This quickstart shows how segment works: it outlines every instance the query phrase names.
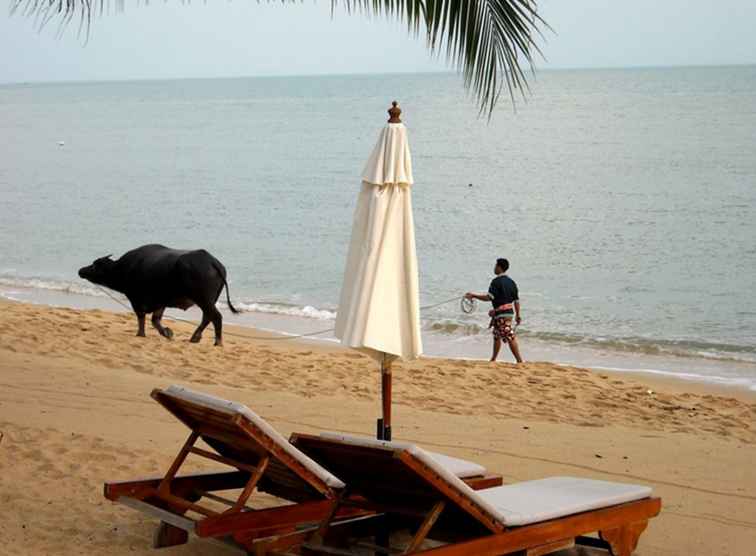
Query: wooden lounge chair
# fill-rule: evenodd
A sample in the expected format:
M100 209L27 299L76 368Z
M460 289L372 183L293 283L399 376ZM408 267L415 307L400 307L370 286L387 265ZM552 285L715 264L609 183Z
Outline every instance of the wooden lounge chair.
M336 516L339 507L349 505L365 510L372 510L375 514L356 523L337 524L327 519L322 522L316 534L302 535L299 546L288 545L282 552L271 544L272 554L346 554L343 547L368 543L365 538L375 538L383 530L384 537L409 526L412 536L406 536L400 554L426 554L434 556L497 556L509 554L521 556L539 556L572 546L577 543L606 549L615 556L631 556L649 519L659 514L662 500L651 496L651 489L643 486L567 477L556 477L501 486L475 491L452 474L425 451L415 446L328 433L318 436L295 434L290 439L295 446L345 481L348 494L339 498L331 513ZM385 543L376 553L397 553ZM598 532L598 537L584 536Z
M161 522L154 539L155 548L187 543L189 533L252 550L263 537L281 536L315 527L325 519L341 520L373 513L353 505L334 508L336 502L344 496L344 483L289 442L264 420L244 405L176 386L164 390L156 389L150 395L190 429L190 434L164 476L133 481L105 483L104 496L158 518ZM439 463L456 476L461 476L473 488L484 488L501 483L501 477L489 474L481 467L466 461L435 454ZM190 454L229 466L233 470L179 476L178 471ZM255 490L268 493L288 502L278 506L258 509L251 508L251 497ZM217 492L226 490L239 492L232 498L219 496ZM201 440L206 446L196 445Z
M293 530L304 523L322 520L345 485L340 480L295 448L266 422L245 406L175 386L163 390L155 389L150 395L187 426L192 431L165 475L159 478L105 484L105 497L132 507L159 518L162 522L155 537L155 548L185 543L189 532L246 546L259 537ZM177 476L179 469L190 454L227 465L234 471ZM247 502L255 489L266 492L296 503L252 511ZM235 499L228 499L212 494L219 490L242 490ZM207 447L195 445L200 438Z

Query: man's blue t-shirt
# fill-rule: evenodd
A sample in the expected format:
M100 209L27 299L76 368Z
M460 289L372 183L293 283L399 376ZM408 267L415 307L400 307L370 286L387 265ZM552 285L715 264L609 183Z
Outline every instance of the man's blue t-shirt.
M501 274L492 280L488 292L492 299L493 308L496 309L501 306L511 304L519 300L518 288L515 282L505 274ZM514 313L514 308L506 309L501 313Z

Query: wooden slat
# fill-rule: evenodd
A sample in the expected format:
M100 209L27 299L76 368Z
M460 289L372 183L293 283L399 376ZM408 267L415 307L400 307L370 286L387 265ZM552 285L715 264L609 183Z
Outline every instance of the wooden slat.
M444 501L440 501L431 509L405 551L404 554L413 554L420 546L437 520L444 508L446 504Z
M411 469L394 457L394 450L364 446L352 446L311 435L293 434L289 440L297 447L349 485L353 492L362 492L374 502L391 503L401 500L403 505L425 510L438 500L438 495ZM390 480L375 480L376 477L390 477Z
M249 473L238 471L227 471L229 472L200 473L183 475L175 477L171 483L171 487L174 492L188 492L192 491L205 492L242 488L249 479ZM122 496L128 496L139 499L143 498L145 494L158 487L164 476L162 476L129 481L109 482L104 484L104 495L107 499L115 501Z
M146 500L153 498L166 502L171 506L185 512L189 510L199 513L208 517L218 515L218 512L209 509L185 499L167 492L161 492L157 489L147 495L145 499Z
M191 519L173 513L167 510L161 509L151 504L126 496L119 498L118 502L122 504L137 510L145 514L159 519L174 526L189 532L193 532L195 528L195 521Z
M322 541L336 516L338 511L342 505L345 493L343 491L339 497L332 501L331 507L322 522L315 536L314 537L318 538Z
M291 455L274 441L262 430L249 420L241 416L240 421L240 427L252 436L265 447L270 454L276 458L324 496L328 498L335 498L336 494L322 479L311 471L297 459Z
M197 522L189 518L183 517L157 507L151 504L125 496L119 498L118 503L132 508L145 514L191 533L194 532L194 527ZM220 545L227 549L232 548L242 553L246 554L246 550L241 550L238 545L233 544L225 539L210 539L211 541Z
M270 539L263 539L253 545L253 548L259 547L265 552L261 552L269 556L289 556L311 537L313 532L317 531L318 526L314 526L297 532ZM369 515L345 520L334 524L333 528L345 531L345 534L353 536L359 536L362 531L366 529L371 529L375 520L381 516Z
M291 442L301 450L346 482L353 491L362 493L373 502L392 504L399 500L408 509L413 509L424 512L437 501L447 498L447 492L439 492L437 486L429 485L427 477L432 474L432 482L444 481L436 476L435 472L426 468L419 472L394 455L400 452L382 447L358 446L351 445L313 435L296 433L291 436ZM500 475L488 474L483 476L471 477L462 481L475 490L497 486L504 483ZM484 528L491 530L503 530L501 524L496 523L489 517ZM484 512L478 508L471 517L471 522L480 521ZM375 481L374 477L385 477L387 480ZM462 508L463 512L469 513L468 508Z
M199 436L197 432L192 431L174 460L171 465L165 476L158 487L158 491L162 494L168 494L170 491L170 483L185 460L191 448L198 438Z
M460 479L474 490L483 490L503 485L503 477L499 474L488 474L484 475L464 478Z
M197 524L197 533L199 537L214 536L220 536L247 529L263 529L279 525L294 524L305 522L317 523L323 520L333 505L333 501L327 500L321 500L312 502L288 505L268 509L245 512L241 512L234 514L221 514L215 517L204 519Z
M569 549L575 546L574 539L570 538L526 549L526 550L515 556L546 556L558 551Z
M413 455L407 451L403 451L398 454L397 459L401 460L407 467L413 470L434 489L457 506L478 520L487 528L493 532L503 531L505 527L498 519L482 508L473 500L466 496L451 485L442 477L437 474L431 469Z
M201 497L206 498L227 506L232 507L238 502L229 498L219 496L214 494L210 492L202 491L197 491L197 494L201 495ZM254 508L247 507L248 510L252 510Z
M395 504L376 503L361 497L351 497L343 500L342 505L347 506L351 506L375 513L389 513L409 517L422 519L426 517L428 513L427 507L422 510L413 506L411 507L404 506L399 503Z
M249 481L245 486L236 503L228 512L229 513L239 511L246 503L266 469L270 458L267 456L260 461L256 470L251 476Z
M219 455L197 447L191 447L189 450L190 453L221 463L252 473L257 472L257 467L252 465L246 464L224 456Z

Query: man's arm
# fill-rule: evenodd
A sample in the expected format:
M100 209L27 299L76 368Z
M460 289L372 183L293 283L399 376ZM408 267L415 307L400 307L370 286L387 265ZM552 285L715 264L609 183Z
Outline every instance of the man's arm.
M518 326L521 322L521 310L519 296L519 291L516 283L512 283L514 284L514 291L515 321Z
M471 292L467 292L464 297L467 299L476 299L482 301L491 301L492 299L491 295L488 293L482 294L478 294Z

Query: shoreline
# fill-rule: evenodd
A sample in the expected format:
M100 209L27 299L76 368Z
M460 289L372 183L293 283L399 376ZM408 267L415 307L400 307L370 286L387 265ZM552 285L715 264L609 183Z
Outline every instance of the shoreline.
M625 380L642 384L647 392L665 391L676 395L693 394L704 396L717 396L733 398L746 403L756 403L756 391L736 385L720 384L679 377L672 374L626 369L607 369L599 367L579 367L572 365L547 361L527 360L521 365L502 360L492 365L487 359L480 359L423 355L415 362L404 363L407 365L462 364L474 365L492 369L525 369L529 365L546 365L554 369L579 370L588 372L602 380ZM273 347L311 350L325 356L336 355L370 359L340 345L337 340L303 337L274 330L223 322L224 341L231 337L237 340L245 340L253 344L260 344ZM79 309L21 302L0 295L0 306L16 305L24 308L39 307L43 310L65 309L83 315L94 312L122 318L126 315L126 325L136 327L131 314L100 309ZM192 330L195 323L165 318L174 329ZM158 336L156 331L148 326L147 335L167 345L181 343L182 339L166 341ZM213 332L210 324L203 336L203 342L209 342ZM133 335L127 333L121 340L133 340Z
M743 395L745 399L756 399L756 379L694 373L685 370L696 358L674 357L655 358L660 370L643 364L655 359L641 356L638 360L632 352L607 353L578 347L567 348L527 338L524 343L526 361L547 361L555 365L587 368L596 373L632 377L638 380L669 386L681 391L718 392L724 395ZM224 315L224 329L237 328L241 331L255 331L276 336L291 337L311 344L329 347L340 347L339 341L330 334L333 320L248 311L240 315ZM0 302L28 303L45 307L63 307L77 310L98 309L116 312L131 312L112 297L30 287L0 285ZM488 349L487 336L474 346L475 352L472 356L462 352L458 344L460 338L448 338L424 331L430 351L422 357L431 359L488 362ZM184 318L166 314L165 320L182 322L199 320L199 314L192 308ZM737 366L756 374L756 365L742 363ZM507 349L503 349L499 361L503 363L508 362L510 357ZM711 371L717 372L717 362L709 362ZM325 334L312 334L323 329ZM722 361L723 366L733 366Z

